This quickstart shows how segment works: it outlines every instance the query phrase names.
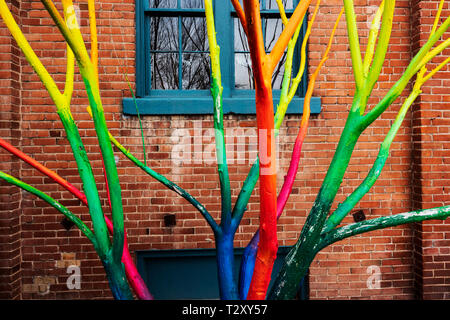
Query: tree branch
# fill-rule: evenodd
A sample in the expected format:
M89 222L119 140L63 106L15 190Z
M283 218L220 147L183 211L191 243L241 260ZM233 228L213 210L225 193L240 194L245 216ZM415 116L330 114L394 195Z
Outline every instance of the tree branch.
M419 222L427 220L439 219L444 220L450 216L450 206L444 206L435 208L414 211L383 217L373 219L351 224L346 226L335 229L323 235L323 237L317 246L316 250L317 252L329 245L336 242L352 236L380 229L415 222Z
M363 67L360 48L359 40L358 31L356 23L356 16L354 8L353 0L344 0L345 16L346 16L348 35L352 62L354 75L356 86L359 90L363 84Z

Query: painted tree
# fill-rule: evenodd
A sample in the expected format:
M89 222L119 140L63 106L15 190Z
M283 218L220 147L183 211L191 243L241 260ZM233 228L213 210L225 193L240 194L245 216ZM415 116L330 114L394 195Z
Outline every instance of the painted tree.
M354 235L396 225L433 219L446 219L450 214L450 206L388 216L355 223L339 227L344 218L375 183L389 155L389 149L409 108L421 92L421 86L449 62L449 57L429 72L427 64L450 45L450 39L440 40L449 26L450 17L439 25L444 0L441 1L429 39L414 57L401 77L378 104L367 111L368 100L379 77L387 52L391 33L395 6L395 0L383 0L372 22L364 58L361 53L353 0L343 0L343 7L334 27L322 59L310 77L304 103L302 118L292 153L290 165L282 187L277 194L276 177L275 138L278 134L288 105L297 89L305 69L306 45L320 4L318 0L301 47L301 62L297 75L293 77L293 57L302 22L312 1L302 0L288 20L281 0L276 1L284 28L270 53L266 53L263 38L259 0L231 1L235 9L247 39L252 63L252 74L255 93L258 140L258 157L254 163L233 206L232 202L225 143L221 75L220 51L217 43L212 0L204 1L210 56L211 79L217 164L221 195L221 221L216 222L206 208L188 192L152 169L129 152L108 130L103 110L98 80L98 55L94 0L88 0L91 48L89 53L83 40L71 0L62 0L64 14L61 15L51 0L41 0L67 43L67 70L65 87L62 93L36 55L11 15L5 0L0 0L0 14L18 45L46 88L55 105L70 144L84 188L82 192L50 170L1 139L0 146L26 162L64 187L87 206L91 217L93 230L66 208L43 192L1 171L0 178L39 197L59 211L75 224L92 243L105 269L115 299L132 299L131 286L139 299L153 299L138 273L129 254L124 226L122 197L112 144L139 168L193 205L210 225L215 237L220 295L222 299L293 299L300 283L317 253L328 245ZM267 292L278 247L276 226L291 192L299 165L302 145L307 132L310 111L309 106L317 76L328 56L338 22L345 12L346 23L356 89L352 105L336 150L322 185L297 242L290 251L271 291ZM401 94L414 78L414 88L400 109L380 148L378 156L364 180L334 212L330 211L359 137ZM92 117L102 156L105 178L112 215L111 222L104 214L90 162L71 112L70 107L73 85L75 60L78 65L89 100L88 111ZM260 190L260 228L245 250L241 265L239 284L235 282L233 240L252 193L259 180ZM272 91L274 73L279 72L279 62L283 57L285 66L280 99L274 115ZM170 73L160 79L170 78Z

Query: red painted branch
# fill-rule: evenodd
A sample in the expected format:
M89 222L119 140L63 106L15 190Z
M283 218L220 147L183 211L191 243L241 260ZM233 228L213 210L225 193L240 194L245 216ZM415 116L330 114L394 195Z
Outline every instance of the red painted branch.
M265 51L262 33L259 0L244 0L244 7L247 26L249 46L252 61L256 95L256 108L258 135L258 148L260 163L260 240L256 258L254 271L247 299L265 299L278 246L277 235L276 209L277 203L276 176L276 162L273 105L271 81L272 72L267 64L268 60Z
M64 179L62 178L53 171L42 165L38 162L21 151L11 145L11 144L0 138L0 147L4 148L7 151L16 156L30 165L62 186L74 195L87 206L87 200L84 194Z

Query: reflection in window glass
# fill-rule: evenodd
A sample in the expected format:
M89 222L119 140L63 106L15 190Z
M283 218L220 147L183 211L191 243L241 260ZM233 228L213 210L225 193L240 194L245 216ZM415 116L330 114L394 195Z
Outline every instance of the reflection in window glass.
M251 66L251 59L249 53L235 53L235 89L254 89L252 73Z
M152 52L155 51L173 51L178 52L178 33L177 18L167 17L160 17L156 16L151 19L151 24L150 28L151 36L150 48Z
M177 0L149 0L150 9L151 8L177 8Z
M203 8L204 6L204 0L181 0L181 8Z
M151 78L152 89L171 90L175 90L179 88L178 70L179 68L179 55L175 53L154 53L151 57L152 79Z
M205 18L200 16L184 16L184 13L174 16L167 16L167 11L156 12L150 18L150 26L151 88L159 90L207 90L210 86L210 65L206 23ZM177 2L183 6L197 9L202 7L203 0L184 0ZM173 2L152 0L150 4L154 5L154 9L160 8L167 9L167 7L173 6Z
M192 51L209 52L208 40L207 35L206 22L204 18L198 17L187 17L182 19L182 51Z
M236 17L234 20L234 40L235 62L235 89L254 89L251 72L247 72L251 69L251 61L249 53L247 38L239 21ZM262 20L263 34L266 53L271 51L283 29L283 25L280 19L276 18L263 18ZM276 90L281 89L284 72L284 66L286 58L286 52L281 59L280 62L275 69L272 78L272 88Z
M260 8L263 10L278 10L278 8L276 0L260 0ZM292 10L293 8L293 0L282 0L285 10ZM243 8L243 0L239 0L240 3Z
M265 7L266 9L275 10L273 9L278 10L278 8L276 0L265 0L266 7ZM282 0L285 10L292 10L293 8L293 0Z
M148 0L151 9L150 25L151 85L151 89L166 90L207 90L210 86L210 69L209 50L206 23L203 13L198 11L204 7L204 0ZM246 36L238 19L234 15L233 19L234 47L229 48L229 54L234 53L234 89L254 89L249 50ZM278 10L276 0L260 0L262 12L262 23L264 42L266 52L270 52L275 44L284 27L278 14L272 13ZM274 71L272 82L273 90L281 89L286 53L285 53ZM282 0L288 14L292 13L294 0ZM269 12L263 10L273 10Z
M210 88L210 64L209 55L205 53L184 53L182 57L182 89L187 90L205 90Z

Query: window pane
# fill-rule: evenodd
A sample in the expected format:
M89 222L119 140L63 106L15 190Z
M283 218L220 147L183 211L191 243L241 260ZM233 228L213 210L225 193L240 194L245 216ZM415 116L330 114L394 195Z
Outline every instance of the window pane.
M205 18L199 18L188 17L186 18L182 18L182 51L209 51Z
M266 4L266 9L272 9L278 10L278 8L276 0L265 0ZM292 10L293 8L293 0L282 0L285 10Z
M272 50L284 27L282 23L281 19L263 19L263 33L265 41L265 48L266 52L270 52Z
M182 89L187 90L204 90L210 88L210 60L208 54L196 53L186 53L181 57L183 57L182 64Z
M253 80L251 66L251 61L250 54L246 53L235 53L235 89L253 89Z
M240 52L244 51L245 52L249 52L248 44L246 36L241 24L238 18L234 18L234 49L236 52Z
M181 8L203 8L204 6L204 0L181 0Z
M151 61L152 79L151 84L152 89L170 90L174 90L179 88L178 84L179 80L178 77L179 55L174 53L153 53L151 56Z
M150 9L151 8L177 8L177 0L149 0Z
M272 87L274 90L281 89L284 75L284 68L286 57L286 52L281 59L279 63L276 67L272 76Z
M165 17L151 17L151 27L150 47L151 51L178 51L178 27L177 18Z

